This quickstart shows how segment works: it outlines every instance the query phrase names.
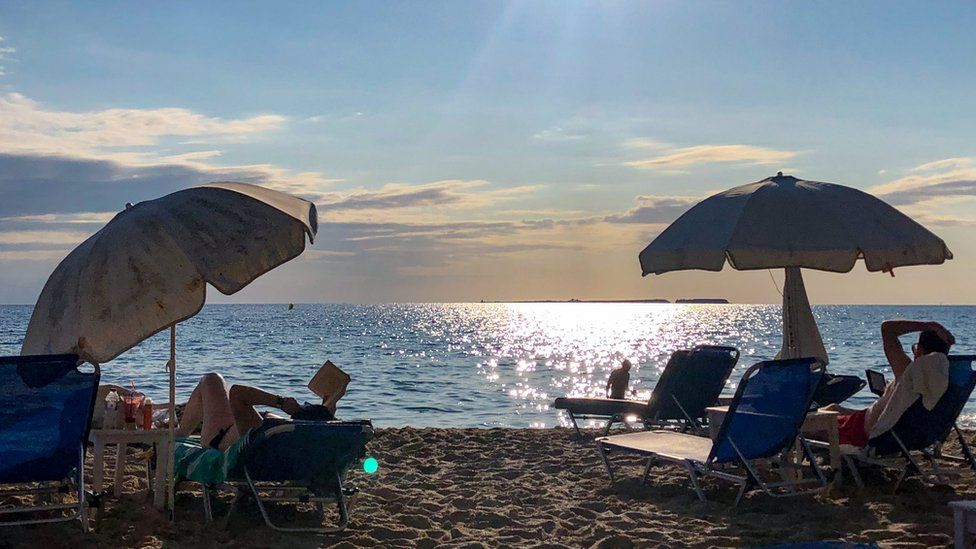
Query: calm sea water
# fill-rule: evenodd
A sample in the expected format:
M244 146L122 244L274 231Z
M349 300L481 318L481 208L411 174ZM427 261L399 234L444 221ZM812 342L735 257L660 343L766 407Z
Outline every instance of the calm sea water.
M773 357L780 346L780 307L760 305L541 304L480 304L296 305L291 311L284 305L207 305L200 314L178 327L178 398L184 401L202 373L216 370L230 381L252 384L301 399L315 400L304 384L327 358L352 375L353 381L339 408L341 418L372 418L379 426L486 426L549 427L568 423L550 404L560 395L601 395L609 371L625 356L634 362L630 384L640 398L647 398L672 350L707 343L733 345L743 353L728 386L730 393L744 370L752 363ZM976 307L819 306L814 309L832 360L828 371L863 375L863 369L884 364L878 324L888 317L915 317L939 320L957 335L956 353L976 353L976 334L972 333ZM131 381L157 401L167 400L168 336L163 332L103 366L103 380L128 385ZM28 306L0 306L0 355L18 354L32 308ZM866 391L852 399L857 406L872 400ZM970 424L976 416L976 403L971 403L966 411Z

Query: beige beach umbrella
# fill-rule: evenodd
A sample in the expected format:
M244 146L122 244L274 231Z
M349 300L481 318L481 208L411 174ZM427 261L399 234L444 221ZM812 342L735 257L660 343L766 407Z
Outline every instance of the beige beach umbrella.
M244 183L220 182L175 192L160 198L129 206L62 260L47 281L34 308L22 348L22 354L77 353L83 360L97 364L108 362L157 332L170 328L170 417L175 419L176 324L197 314L204 305L208 283L227 295L235 293L266 272L300 255L304 251L306 234L311 242L318 228L315 204L288 194ZM174 420L169 422L172 437Z
M704 199L682 215L651 242L639 255L643 275L690 269L720 271L727 261L736 270L786 269L783 297L783 346L780 354L782 358L816 356L826 365L828 359L807 298L800 269L804 268L835 272L850 272L858 260L862 260L869 271L892 272L895 267L941 263L953 257L943 240L898 210L868 193L842 185L802 180L781 173L761 181L733 188Z

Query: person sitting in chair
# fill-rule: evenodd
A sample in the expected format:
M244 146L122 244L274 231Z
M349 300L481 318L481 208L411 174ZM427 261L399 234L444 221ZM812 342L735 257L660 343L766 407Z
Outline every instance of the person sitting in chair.
M925 409L931 409L948 387L948 352L955 339L951 332L937 322L910 320L888 320L880 324L884 351L896 379L887 385L881 397L868 408L855 410L833 405L824 409L839 412L839 433L840 443L861 447L867 446L869 440L890 430L905 411L921 397ZM912 345L912 358L906 353L899 338L902 334L919 333L917 342Z

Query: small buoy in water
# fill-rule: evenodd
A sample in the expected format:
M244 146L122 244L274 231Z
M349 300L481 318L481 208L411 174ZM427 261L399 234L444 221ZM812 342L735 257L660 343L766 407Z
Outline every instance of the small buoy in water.
M289 303L288 308L288 310L292 310L294 308L294 304L293 303Z

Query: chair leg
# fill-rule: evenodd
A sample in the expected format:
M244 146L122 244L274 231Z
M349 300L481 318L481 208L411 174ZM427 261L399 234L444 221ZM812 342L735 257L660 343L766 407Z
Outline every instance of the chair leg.
M749 489L750 483L748 479L743 479L741 483L740 488L734 501L733 506L737 507L741 500Z
M953 427L957 435L965 461L972 469L976 470L976 461L969 445L965 439L962 432L956 423Z
M575 416L572 411L569 411L569 416L573 425L576 435L576 441L579 442L582 440L582 434L577 423Z
M684 461L684 465L689 474L692 485L700 501L705 502L707 500L701 486L697 471L696 471L691 461Z
M945 478L942 473L942 470L938 463L936 456L933 453L928 456L930 462L934 478L938 484L943 485L948 484Z
M611 487L614 482L614 475L609 461L606 455L606 452L603 444L598 442L597 444L597 448L601 458L607 470L609 478L609 483Z
M251 478L246 466L244 472L245 478L248 486L268 527L280 532L312 532L322 534L328 534L341 532L348 526L348 510L346 506L345 499L341 482L341 475L337 475L336 497L340 520L336 527L328 528L291 528L275 525L272 521L256 486Z
M846 464L851 472L853 478L858 489L860 490L864 488L864 484L853 458L848 455L843 455L843 459Z
M84 480L84 445L80 446L80 457L77 476L77 484L78 512L83 532L87 534L90 530L89 525L88 508Z
M217 528L226 529L232 516L240 504L240 502L245 496L245 492L244 490L229 484L225 484L220 486L221 488L230 489L235 494L226 513Z
M619 417L615 415L610 417L610 418L607 422L604 432L604 436L608 436L610 432L611 428L613 424L618 418Z
M650 471L656 460L652 457L649 457L641 479L641 485L645 485Z
M816 462L816 458L806 438L800 437L800 441L805 455L809 462L822 486L827 486L827 480L820 467Z
M213 516L211 492L211 488L205 484L201 483L201 490L203 498L203 502L204 514L206 522L211 523L213 522Z

